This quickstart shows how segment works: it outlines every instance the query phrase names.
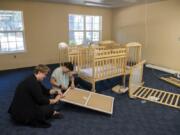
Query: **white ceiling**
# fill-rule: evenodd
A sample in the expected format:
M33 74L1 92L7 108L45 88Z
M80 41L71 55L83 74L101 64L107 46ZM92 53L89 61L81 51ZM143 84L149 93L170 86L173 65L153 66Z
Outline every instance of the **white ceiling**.
M138 4L149 3L161 1L164 1L162 0L31 0L33 1L48 2L64 3L69 4L74 4L81 5L90 6L105 7L109 8L124 7L130 6Z

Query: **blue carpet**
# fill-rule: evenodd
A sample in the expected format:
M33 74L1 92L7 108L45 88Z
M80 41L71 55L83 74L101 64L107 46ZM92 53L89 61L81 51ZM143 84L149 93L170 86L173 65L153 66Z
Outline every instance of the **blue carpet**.
M180 135L180 111L176 109L171 108L157 104L149 102L144 103L137 99L129 99L127 94L119 95L114 93L110 90L111 84L115 85L115 80L109 80L98 82L97 85L98 92L103 94L110 95L115 97L114 112L112 116L90 110L67 104L63 103L59 104L61 111L64 115L64 119L56 120L51 121L53 127L46 129L34 128L23 126L15 125L11 120L7 112L9 106L12 100L14 94L15 88L19 82L32 73L32 68L25 68L27 69L22 69L6 71L0 72L0 134L3 135ZM180 93L180 89L164 82L158 79L157 76L160 76L165 73L159 71L148 69L150 68L145 68L144 72L144 76L145 86L160 89L164 89L173 92ZM47 87L51 87L47 79L43 82ZM58 65L50 65L52 70Z

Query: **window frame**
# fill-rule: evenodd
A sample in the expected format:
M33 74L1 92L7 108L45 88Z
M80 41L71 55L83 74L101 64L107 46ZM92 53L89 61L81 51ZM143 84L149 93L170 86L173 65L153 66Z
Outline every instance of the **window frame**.
M83 32L83 40L82 44L84 45L84 44L86 40L86 32L99 32L99 41L89 41L95 43L101 41L102 39L102 16L100 15L94 15L90 14L92 15L86 14L81 14L69 13L68 16L68 42L70 45L70 32ZM69 23L69 17L70 15L74 15L83 16L84 25L83 30L70 30ZM100 25L99 30L86 30L86 16L97 16L100 18L99 22L100 20L99 25ZM80 45L78 44L72 44L75 45Z
M23 53L27 52L27 50L25 38L25 34L24 19L24 14L22 10L0 10L3 11L8 11L17 12L21 12L21 16L22 22L21 20L23 30L21 31L11 31L7 30L9 31L5 30L7 31L1 31L0 29L0 33L15 33L15 34L19 32L23 33L22 34L23 41L22 41L24 49L25 50L21 50L9 51L10 50L6 51L2 51L1 48L1 41L0 44L0 55L9 54L14 54ZM9 41L6 42L9 44Z

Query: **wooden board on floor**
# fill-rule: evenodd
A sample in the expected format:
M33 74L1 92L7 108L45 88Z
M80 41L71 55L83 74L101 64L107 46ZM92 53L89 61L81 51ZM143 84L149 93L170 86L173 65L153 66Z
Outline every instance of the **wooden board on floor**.
M160 79L165 81L176 86L180 88L180 80L176 78L172 77L160 77Z
M144 62L142 62L132 67L130 76L129 85L129 97L132 98L137 98L153 102L167 106L175 108L180 109L180 94L169 92L162 90L155 89L147 87L143 87L141 81L142 83L143 67Z
M78 88L72 89L69 88L64 94L65 97L62 99L60 100L66 102L66 103L70 103L74 105L80 106L86 108L98 111L109 114L112 114L113 112L114 97L108 96L101 94L96 93L81 89Z
M180 109L180 94L178 94L174 93L161 90L145 87L140 86L134 91L133 96L134 98L138 98L149 101L161 104L167 106L175 108Z

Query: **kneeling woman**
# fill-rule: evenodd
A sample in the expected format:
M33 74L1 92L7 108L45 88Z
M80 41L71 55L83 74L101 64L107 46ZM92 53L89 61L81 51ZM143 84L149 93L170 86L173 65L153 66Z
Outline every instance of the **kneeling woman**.
M30 125L36 127L42 127L46 128L51 126L51 124L47 122L47 119L56 116L60 115L60 113L54 110L52 105L55 104L61 100L62 95L58 94L53 99L49 98L50 93L51 94L55 94L55 91L46 89L41 83L41 82L47 75L49 71L49 68L45 65L38 65L34 70L34 74L28 77L24 80L17 86L13 100L8 111L14 121L21 124Z

